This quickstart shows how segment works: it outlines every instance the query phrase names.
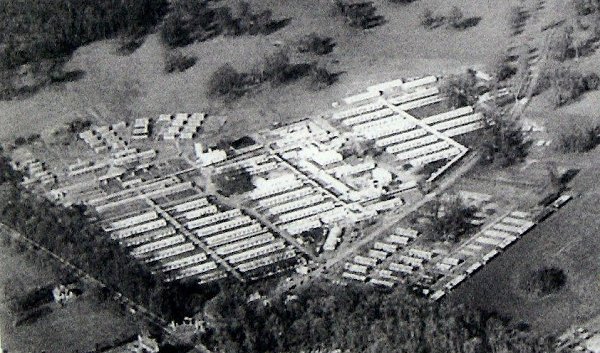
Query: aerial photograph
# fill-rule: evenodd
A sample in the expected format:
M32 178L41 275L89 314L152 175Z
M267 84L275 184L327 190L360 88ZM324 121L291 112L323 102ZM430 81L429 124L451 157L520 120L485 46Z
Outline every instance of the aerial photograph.
M600 0L0 0L0 353L600 353Z

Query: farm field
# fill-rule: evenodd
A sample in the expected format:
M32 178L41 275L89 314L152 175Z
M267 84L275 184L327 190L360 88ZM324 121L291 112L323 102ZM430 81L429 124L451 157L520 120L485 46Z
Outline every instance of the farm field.
M419 16L426 6L444 14L452 6L441 0L423 0L407 6L390 4L386 1L375 1L379 14L384 15L388 23L363 33L347 27L340 18L332 18L330 12L331 1L292 1L260 0L252 3L257 9L268 8L273 10L275 18L291 18L288 26L268 36L221 37L184 48L184 53L192 53L198 57L197 65L183 73L167 75L163 73L163 48L156 34L150 35L142 46L130 56L117 56L115 40L98 42L79 49L68 64L68 69L85 71L84 77L78 81L48 88L27 99L0 102L0 123L4 128L0 133L0 139L8 139L41 131L71 120L77 112L85 114L86 109L100 105L108 111L108 120L116 121L141 116L153 117L165 112L190 111L207 111L229 116L229 120L220 133L225 137L265 127L274 121L297 119L308 115L325 113L336 99L362 90L366 85L400 77L461 71L470 66L483 67L493 64L509 39L506 28L506 12L515 1L501 2L463 0L451 2L463 9L466 17L481 17L481 22L475 27L461 32L440 28L430 31L424 29L419 23ZM274 43L293 46L293 42L312 31L330 36L337 42L333 53L319 59L334 72L340 72L339 82L324 90L317 92L311 91L305 79L277 88L264 87L228 106L207 100L204 87L211 73L222 64L230 62L239 70L249 70L267 54L276 50Z
M111 307L112 303L101 305L96 304L92 298L85 294L63 307L51 303L52 311L34 322L14 327L12 314L9 310L2 290L0 298L0 331L2 335L3 348L11 352L32 352L36 351L57 352L83 352L95 349L96 342L101 345L110 344L115 340L135 334L136 326L132 320L115 312L115 308ZM19 277L28 289L52 283L52 274L46 270L38 268L29 262L24 255L15 255L12 250L0 244L0 288L3 289L10 277Z
M488 310L509 316L516 322L526 322L536 329L548 333L559 333L573 325L589 319L600 313L600 304L597 299L600 294L600 262L598 256L600 252L600 243L597 238L600 222L597 216L600 211L600 207L597 202L600 188L597 184L597 176L600 169L595 162L595 166L583 169L577 177L573 180L571 194L576 195L581 194L525 236L452 293L449 299L453 302L466 302ZM544 266L556 266L563 269L567 276L567 285L557 293L541 298L534 298L519 289L519 281L526 273ZM585 160L598 160L597 150L584 157L573 157L575 164L586 165Z

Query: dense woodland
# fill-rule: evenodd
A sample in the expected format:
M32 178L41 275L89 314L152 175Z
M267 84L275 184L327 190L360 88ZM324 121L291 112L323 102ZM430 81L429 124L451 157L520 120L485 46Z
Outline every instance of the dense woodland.
M79 47L94 41L114 37L118 35L126 37L141 37L160 21L167 8L167 0L48 0L44 1L30 0L17 1L0 1L0 99L9 99L20 94L31 92L50 82L59 82L80 78L83 72L63 72L62 63ZM29 64L25 69L21 66L25 64Z
M45 1L27 0L0 1L0 43L2 44L1 61L2 68L10 69L29 62L30 60L53 59L67 55L82 45L98 40L112 37L119 34L132 34L142 32L157 24L166 10L166 0L140 0L136 1L118 0L49 0Z
M399 288L391 292L384 292L364 287L343 286L321 283L300 290L293 296L284 296L273 299L266 303L261 299L247 304L244 290L233 288L221 292L206 308L218 324L207 337L208 344L216 351L227 353L282 352L305 352L319 348L325 351L338 348L348 352L385 353L390 352L423 353L507 353L511 352L528 353L540 352L549 353L553 351L550 340L541 340L532 333L508 327L506 322L496 317L462 307L431 304L417 298L411 293Z

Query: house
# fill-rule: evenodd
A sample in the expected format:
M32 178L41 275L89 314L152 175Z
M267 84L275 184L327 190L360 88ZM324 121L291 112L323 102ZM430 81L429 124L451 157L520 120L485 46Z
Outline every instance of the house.
M76 297L76 295L72 288L60 284L60 285L55 287L52 291L53 297L55 302L60 304L62 305L69 301L70 301Z
M138 335L138 339L133 346L132 352L139 353L159 353L159 346L157 341L147 335Z

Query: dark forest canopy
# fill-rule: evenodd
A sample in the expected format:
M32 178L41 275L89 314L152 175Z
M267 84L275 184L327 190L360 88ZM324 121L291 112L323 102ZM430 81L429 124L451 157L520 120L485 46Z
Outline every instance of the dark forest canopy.
M60 58L71 53L80 46L96 40L110 38L120 34L131 35L142 32L157 24L166 11L167 0L0 0L0 63L3 69L11 69L32 61Z
M333 284L317 283L301 290L292 297L284 296L273 299L267 304L262 300L247 303L244 291L234 287L222 291L206 308L218 323L207 338L208 344L214 351L229 353L307 352L317 349L328 351L335 349L350 352L361 352L386 353L390 352L431 353L513 353L553 352L550 340L537 338L532 332L525 332L509 327L505 321L482 312L461 307L432 304L417 298L402 288L398 288L391 292L384 292L368 287L342 287Z

